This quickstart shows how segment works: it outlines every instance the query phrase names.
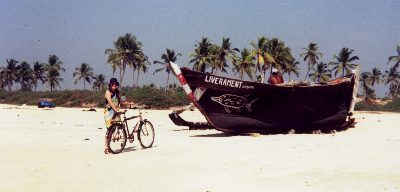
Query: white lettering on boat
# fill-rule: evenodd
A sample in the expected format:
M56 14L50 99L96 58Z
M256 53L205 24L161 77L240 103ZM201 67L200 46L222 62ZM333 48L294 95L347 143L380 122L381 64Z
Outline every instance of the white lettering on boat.
M242 88L242 83L244 82L232 79L228 79L219 77L212 76L210 75L206 75L205 80L205 82L212 83L212 84L226 86L236 88Z

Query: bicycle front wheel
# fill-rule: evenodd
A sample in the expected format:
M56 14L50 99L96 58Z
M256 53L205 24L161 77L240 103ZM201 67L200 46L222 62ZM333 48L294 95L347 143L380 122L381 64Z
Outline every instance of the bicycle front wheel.
M154 142L155 134L154 129L152 123L148 121L144 121L142 125L139 127L138 132L138 139L140 143L140 145L144 148L148 148L152 146Z
M109 149L111 153L116 154L121 153L124 148L126 144L127 140L127 134L125 130L123 125L119 124L115 124L110 127L107 136L107 144Z

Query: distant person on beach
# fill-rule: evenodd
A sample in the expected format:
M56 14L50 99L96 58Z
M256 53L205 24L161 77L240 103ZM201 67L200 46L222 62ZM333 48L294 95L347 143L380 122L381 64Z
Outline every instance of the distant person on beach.
M124 92L122 92L121 97L121 103L124 103L126 101L126 97Z
M134 102L127 99L124 92L122 92L120 98L121 98L120 102L121 100L121 108L126 108L124 109L131 108L134 104Z
M120 120L120 117L115 115L119 111L119 107L121 103L121 100L118 89L119 83L116 78L111 78L109 83L108 86L108 90L106 90L105 95L105 103L104 116L105 124L107 129L111 126L112 122L112 121L116 121ZM105 149L104 151L107 155L108 151L107 142L107 134L105 137Z
M280 74L276 68L273 68L272 71L272 73L268 80L268 83L272 85L279 84L280 84L284 82L282 75Z

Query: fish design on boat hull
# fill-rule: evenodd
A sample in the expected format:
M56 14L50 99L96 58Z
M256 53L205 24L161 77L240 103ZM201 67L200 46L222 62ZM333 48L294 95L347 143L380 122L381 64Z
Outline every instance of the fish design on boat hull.
M246 98L241 96L230 94L225 94L217 97L213 96L210 99L222 105L227 113L231 113L232 112L231 109L235 109L238 112L242 112L241 108L243 108L247 109L248 112L251 112L252 110L251 108L252 104L258 100L258 98L248 102Z

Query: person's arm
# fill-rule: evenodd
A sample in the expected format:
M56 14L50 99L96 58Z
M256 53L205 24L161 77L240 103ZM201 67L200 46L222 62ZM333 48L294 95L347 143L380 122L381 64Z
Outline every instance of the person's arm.
M105 97L108 103L115 112L119 112L119 109L114 104L112 101L111 96L111 92L107 90L105 94Z

